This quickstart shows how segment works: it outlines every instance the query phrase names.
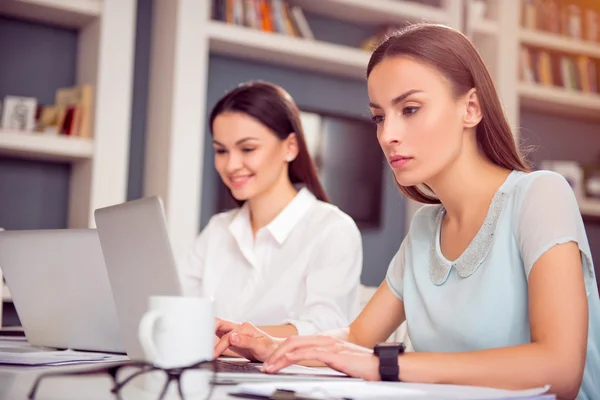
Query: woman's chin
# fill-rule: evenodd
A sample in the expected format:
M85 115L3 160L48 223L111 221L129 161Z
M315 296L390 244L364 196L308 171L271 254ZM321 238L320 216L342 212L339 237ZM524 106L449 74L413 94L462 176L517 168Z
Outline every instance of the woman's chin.
M244 189L245 188L231 188L232 187L229 188L233 198L238 201L247 201L252 195L249 191Z
M395 179L397 184L401 186L407 187L414 186L418 185L422 183L422 180L418 179L417 180L415 176L408 175L410 174L400 173L395 173Z

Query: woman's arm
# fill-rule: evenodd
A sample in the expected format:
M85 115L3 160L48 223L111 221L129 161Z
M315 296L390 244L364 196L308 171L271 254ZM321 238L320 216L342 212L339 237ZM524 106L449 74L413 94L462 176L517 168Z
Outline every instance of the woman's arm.
M345 340L363 347L372 348L378 343L386 341L392 334L405 320L405 312L403 302L396 297L390 289L385 279L376 292L356 319L350 324L349 328L346 332L347 336L345 339L341 336L334 336L340 339Z
M371 348L377 343L385 341L405 319L403 302L394 295L384 281L357 318L349 327L324 332L319 336L325 336ZM216 328L217 334L221 339L215 346L214 356L217 357L225 353L229 349L238 354L262 361L270 357L278 357L276 350L284 341L272 334L267 334L264 328L278 329L280 327L255 327L248 323L238 324L222 320L217 320Z
M259 326L259 329L271 336L281 338L286 338L292 336L298 335L298 330L294 325L290 324L282 324L284 325L266 326Z
M511 389L539 387L549 384L552 392L560 398L576 398L580 387L586 358L588 313L586 293L579 250L575 242L555 246L542 255L535 263L529 278L529 311L532 343L510 347L460 353L407 353L399 356L399 379L409 382L439 383L482 386ZM368 379L378 379L378 361L367 349L357 349L348 344L328 338L314 338L292 338L281 344L265 364L268 372L274 372L290 364L306 360L315 360L352 375ZM371 341L365 340L364 345L369 348L375 339L381 339L373 337Z
M483 385L492 387L521 388L540 386L550 384L553 392L561 398L575 398L579 390L585 365L588 330L588 305L579 249L576 243L571 242L554 247L541 256L534 265L529 278L529 313L532 343L519 346L455 354L407 354L400 357L400 379L411 381Z

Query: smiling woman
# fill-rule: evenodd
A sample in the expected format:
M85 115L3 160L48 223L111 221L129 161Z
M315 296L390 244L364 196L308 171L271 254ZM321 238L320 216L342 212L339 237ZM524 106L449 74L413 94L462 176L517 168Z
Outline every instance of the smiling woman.
M320 183L306 145L298 109L290 95L280 87L264 82L249 82L237 87L221 99L212 110L210 120L215 156L215 167L239 208L213 216L189 253L179 264L182 286L188 295L213 296L217 315L221 320L250 321L276 337L312 334L322 330L344 327L358 312L360 275L362 267L362 245L360 233L354 221L335 206L328 203L327 196Z

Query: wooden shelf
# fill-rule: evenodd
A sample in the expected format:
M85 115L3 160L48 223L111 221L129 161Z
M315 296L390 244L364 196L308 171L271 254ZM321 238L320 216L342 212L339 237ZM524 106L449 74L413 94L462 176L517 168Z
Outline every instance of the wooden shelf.
M369 53L360 49L335 44L292 37L234 25L216 21L210 21L209 28L210 51L217 54L278 65L292 67L305 70L359 79L364 79L367 65L370 55Z
M473 21L471 27L472 25L472 30L474 34L482 34L486 35L493 36L498 34L498 25L495 21L483 19L481 20Z
M583 215L588 216L596 217L600 217L600 200L592 199L580 199L578 201L580 210Z
M48 161L66 161L71 162L83 159L90 159L93 155L93 141L89 139L65 136L60 136L46 135L28 132L20 132L0 130L0 154L14 157Z
M103 0L0 0L0 16L2 14L14 17L71 28L82 28L102 15Z
M378 24L423 21L442 23L446 23L448 19L447 15L442 8L410 2L394 0L292 0L292 4L300 6L305 11L337 19L363 24Z
M520 34L520 40L522 44L568 53L576 55L585 55L596 58L600 58L600 43L588 42L581 40L574 39L560 35L528 29L521 29Z
M519 83L518 90L522 107L570 118L582 118L592 120L600 120L600 95L596 94L579 92L562 88L542 86L538 84L524 83Z

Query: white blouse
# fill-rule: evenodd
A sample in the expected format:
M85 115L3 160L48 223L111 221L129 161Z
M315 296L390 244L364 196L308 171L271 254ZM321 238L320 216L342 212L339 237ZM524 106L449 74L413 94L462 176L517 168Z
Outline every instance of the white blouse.
M361 235L354 221L334 205L319 201L308 189L303 188L272 222L258 231L254 240L247 206L213 216L196 241L193 248L178 265L183 290L186 295L213 297L215 304L215 315L220 318L239 322L248 321L256 325L279 325L287 323L294 325L302 336L347 326L359 313L359 288L363 257Z

